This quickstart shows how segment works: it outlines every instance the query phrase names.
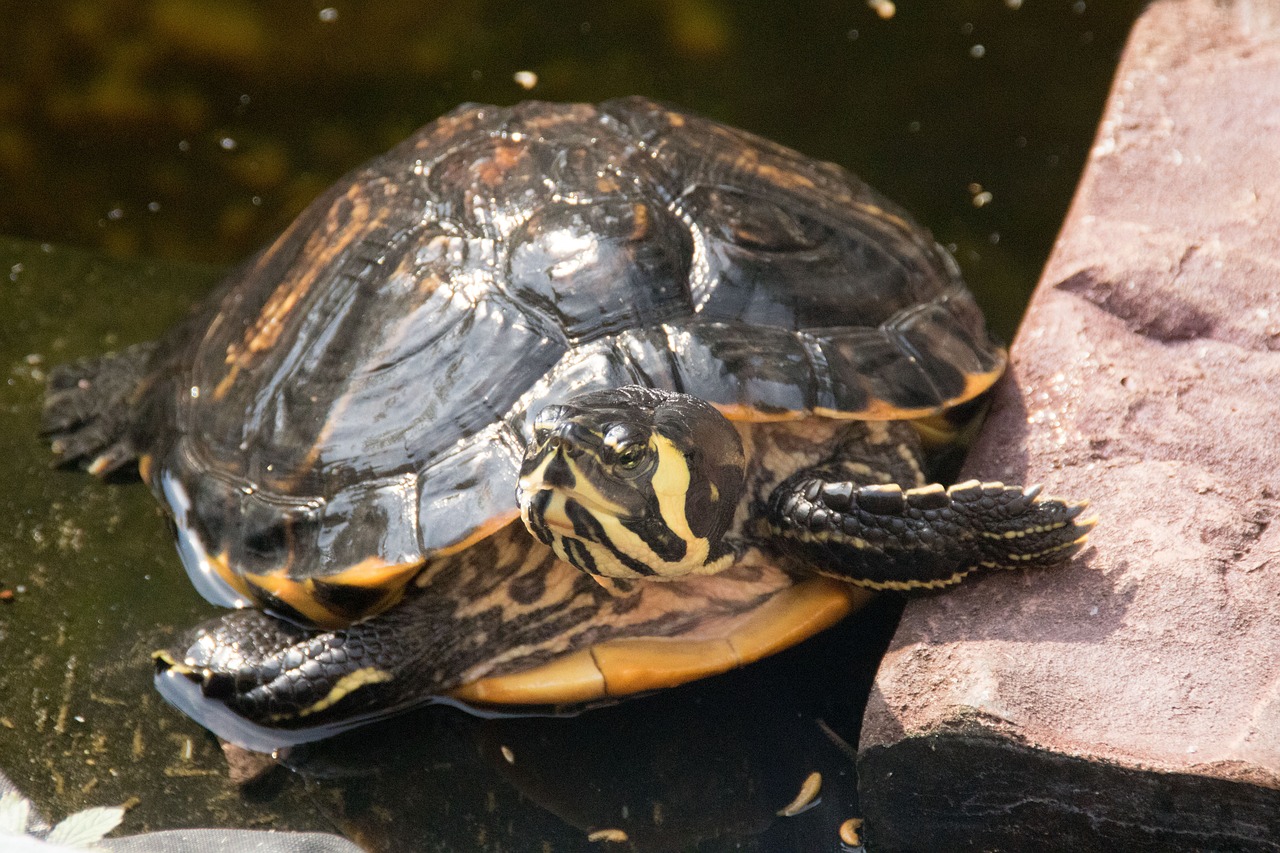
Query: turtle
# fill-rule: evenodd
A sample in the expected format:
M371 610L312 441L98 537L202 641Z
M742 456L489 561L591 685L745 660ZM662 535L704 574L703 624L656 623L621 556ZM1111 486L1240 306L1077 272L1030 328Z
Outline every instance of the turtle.
M595 104L462 105L340 180L163 338L51 372L42 421L58 461L102 476L133 464L171 517L181 558L198 589L213 602L240 609L193 633L187 649L157 653L157 681L166 696L205 723L246 739L242 724L309 739L433 699L484 707L571 706L655 689L736 667L795 643L843 617L873 590L947 587L978 568L1033 568L1058 564L1079 550L1092 524L1083 503L1041 495L1039 488L973 480L944 488L929 475L930 444L954 439L1008 363L950 254L904 212L846 170L690 112L634 96Z

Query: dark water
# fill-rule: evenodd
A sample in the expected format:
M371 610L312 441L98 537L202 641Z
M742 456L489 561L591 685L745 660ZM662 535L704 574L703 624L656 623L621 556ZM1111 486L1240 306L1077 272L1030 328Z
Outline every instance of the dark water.
M0 51L0 232L38 242L0 242L0 279L7 316L1 327L0 513L0 588L16 594L0 607L0 766L54 815L138 797L125 830L211 824L344 829L386 849L601 850L584 837L591 828L623 828L642 849L834 850L834 827L857 810L851 763L839 744L856 741L859 702L891 603L763 667L577 720L478 722L447 711L420 715L295 756L301 774L276 774L245 795L228 784L216 743L160 703L150 687L148 652L214 611L188 588L151 497L137 484L107 487L70 472L48 472L46 449L35 435L42 375L50 364L155 336L208 288L218 268L243 256L269 238L336 176L462 100L508 103L524 97L593 100L636 92L670 100L850 167L913 211L956 255L1001 335L1010 336L1070 199L1126 30L1142 3L1050 0L902 3L888 21L862 2L717 2L364 4L183 0L22 3L0 0L0 30L17 49ZM824 777L822 803L799 818L774 818L808 773L820 767ZM537 73L528 93L512 77L521 69ZM628 745L627 762L612 757L618 742Z
M510 103L523 97L585 101L636 93L667 99L847 166L914 211L958 256L1001 331L1011 332L1066 208L1128 25L1142 4L1133 0L959 0L899 3L896 15L885 21L862 0L780 3L763 0L658 0L604 3L420 2L368 4L178 0L26 3L0 0L0 31L22 49L0 52L0 233L100 249L114 256L233 262L266 241L337 176L463 100ZM537 85L526 93L512 77L524 69L537 74Z

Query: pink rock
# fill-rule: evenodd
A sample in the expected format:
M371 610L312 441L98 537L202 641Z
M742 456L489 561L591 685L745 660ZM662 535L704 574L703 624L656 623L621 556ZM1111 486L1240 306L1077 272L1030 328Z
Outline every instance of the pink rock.
M1046 484L1046 492L1090 498L1100 522L1086 551L1061 571L986 576L953 592L910 603L872 692L862 735L860 769L869 840L875 849L1090 848L1123 842L1131 849L1280 849L1280 319L1280 2L1161 0L1143 15L1130 39L1081 186L1013 348L1011 377L998 388L990 418L966 465L965 476Z

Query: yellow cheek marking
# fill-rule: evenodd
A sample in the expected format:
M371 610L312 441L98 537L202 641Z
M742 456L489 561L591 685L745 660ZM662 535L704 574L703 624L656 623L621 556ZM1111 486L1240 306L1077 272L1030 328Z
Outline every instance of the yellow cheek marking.
M658 464L652 479L652 487L657 497L662 517L667 526L681 538L692 544L695 538L688 524L685 505L691 478L684 454L668 439L660 435L655 435L655 442L658 455Z
M625 510L622 506L614 502L596 488L586 473L572 460L568 458L567 463L574 477L575 485L570 491L573 497L603 522L605 514L614 518Z
M720 571L732 563L732 555L709 564L710 543L704 538L695 537L685 513L690 474L684 454L667 438L655 434L652 444L658 455L658 463L651 480L663 522L687 544L686 556L676 564L660 559L642 538L624 526L620 517L625 508L610 500L593 485L590 479L572 459L565 460L575 479L575 486L570 490L553 489L545 514L548 521L568 525L569 521L564 511L565 500L570 496L593 515L602 527L612 546L628 556L654 569L657 578L672 578L692 574L710 574ZM604 545L579 539L595 562L595 570L604 576L630 578L643 577L625 566ZM549 455L534 471L520 480L520 488L530 495L543 488L544 472L554 455ZM563 559L569 559L563 542L567 535L553 529L552 549ZM522 515L528 514L522 506Z
M733 563L732 553L715 562L709 562L710 542L706 537L696 537L689 525L686 510L691 477L686 457L668 438L658 435L655 441L659 455L659 464L653 480L653 486L664 522L687 546L686 556L678 565L682 571L678 574L715 574ZM710 493L714 503L720 500L719 490L712 483ZM663 563L662 565L673 566L678 564Z
M654 565L654 559L636 536L623 527L618 517L624 509L610 500L595 488L579 466L571 459L564 459L575 480L575 486L569 490L544 486L544 471L557 454L548 455L530 474L520 479L519 487L530 497L546 487L552 492L543 516L549 524L572 526L565 509L566 500L571 497L590 513L601 525L613 545L630 556L634 556L649 565ZM567 562L571 562L565 543L566 539L573 539L587 550L595 564L595 571L605 576L619 578L643 577L625 566L603 545L578 538L553 527L550 531L552 538L551 546L556 555ZM521 516L528 525L528 501L522 501Z
M390 672L374 667L366 667L354 671L344 676L333 686L325 697L312 705L294 714L275 715L272 719L302 718L322 711L332 706L356 690L369 685L391 681L394 677Z
M623 511L623 507L615 503L594 487L589 478L572 459L564 459L575 480L574 487L566 492L559 488L552 488L544 485L544 476L546 468L559 453L558 451L547 456L532 473L519 479L519 488L530 496L541 490L550 488L554 496L560 500L554 503L562 506L564 497L571 496L603 521L603 514L616 515Z
M730 561L721 560L709 565L707 561L710 549L708 539L695 536L688 523L686 505L691 478L685 455L666 436L654 435L654 442L658 455L658 464L652 479L652 487L658 500L659 508L663 521L687 545L686 556L677 564L661 561L654 555L654 565L663 575L704 574L714 573L726 567Z
M545 471L547 467L555 457L556 453L550 453L545 455L534 471L527 475L519 478L518 483L518 488L526 494L531 495L542 488Z

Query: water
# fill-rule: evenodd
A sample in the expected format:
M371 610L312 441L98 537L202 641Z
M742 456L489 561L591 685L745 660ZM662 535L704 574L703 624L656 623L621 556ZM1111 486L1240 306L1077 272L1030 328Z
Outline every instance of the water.
M889 21L858 0L779 4L761 0L652 0L648 2L381 4L367 8L292 3L194 0L22 3L0 0L3 30L24 49L0 53L0 233L100 249L114 256L235 262L266 241L337 176L463 100L510 103L525 97L587 101L634 93L670 100L850 167L918 215L957 254L1001 332L1011 332L1057 229L1082 164L1122 39L1141 2L975 0L900 4ZM527 92L513 78L520 70L536 73L537 84Z
M954 251L1000 335L1010 337L1070 199L1135 2L902 2L888 21L858 0L825 3L713 2L338 5L170 0L25 4L0 0L3 32L23 50L0 52L0 233L59 245L0 241L0 280L8 316L0 331L2 442L0 510L11 521L0 534L0 589L15 592L0 608L0 766L56 817L86 806L140 800L126 819L125 831L199 824L345 829L389 849L600 850L584 838L591 828L622 828L645 849L834 849L834 826L857 811L850 763L839 742L855 743L860 701L892 603L762 667L576 720L476 722L446 710L425 713L294 755L299 774L276 773L243 794L228 783L216 743L160 703L150 687L149 652L213 612L186 584L155 503L139 484L109 486L47 467L47 449L35 435L42 375L51 364L156 336L209 287L219 269L262 244L336 176L462 100L509 103L524 97L594 100L635 92L669 100L848 166L907 207ZM813 769L824 770L822 803L798 818L773 817ZM631 763L609 764L611 735L635 746ZM723 796L712 809L688 809L709 791ZM528 92L514 78L520 70L537 74Z

